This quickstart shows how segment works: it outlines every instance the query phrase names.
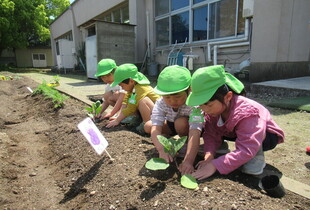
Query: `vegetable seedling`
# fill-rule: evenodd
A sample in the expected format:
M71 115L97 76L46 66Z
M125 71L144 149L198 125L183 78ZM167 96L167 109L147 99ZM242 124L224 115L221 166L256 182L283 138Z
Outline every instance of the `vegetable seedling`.
M85 107L85 108L88 112L88 114L87 115L95 121L95 116L99 115L102 109L101 103L98 99L98 101L94 102L91 107Z
M48 82L48 86L52 87L56 87L60 85L59 80L60 82L60 76L59 75L55 75L54 77L53 75L53 79L49 84Z
M51 99L54 105L54 108L59 108L63 106L66 99L68 99L68 97L62 94L52 87L48 86L45 80L33 91L32 95L42 94L43 95L47 98Z
M158 135L157 137L159 141L164 147L164 151L168 154L172 156L177 167L178 169L178 166L176 160L176 155L179 150L183 147L186 142L187 138L187 136L181 137L177 140L172 138L165 138L164 136ZM164 170L168 168L170 164L166 162L165 159L161 158L153 158L146 162L145 166L147 169L154 170ZM187 188L192 189L196 189L198 186L196 179L192 176L188 174L186 174L181 177L181 185Z

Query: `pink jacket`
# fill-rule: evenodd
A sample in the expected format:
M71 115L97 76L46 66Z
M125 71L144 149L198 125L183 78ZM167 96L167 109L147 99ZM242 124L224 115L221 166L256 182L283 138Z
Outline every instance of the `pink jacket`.
M233 151L217 158L212 161L218 171L222 174L228 174L241 166L253 158L261 146L266 134L266 131L276 134L278 137L278 143L282 143L284 140L284 133L280 127L272 120L270 113L264 106L252 100L242 96L234 95L231 101L229 117L225 123L220 128L217 124L220 116L214 117L205 114L205 128L203 136L204 142L204 152L210 152L214 155L216 151L221 145L223 136L236 138L235 144L237 149Z

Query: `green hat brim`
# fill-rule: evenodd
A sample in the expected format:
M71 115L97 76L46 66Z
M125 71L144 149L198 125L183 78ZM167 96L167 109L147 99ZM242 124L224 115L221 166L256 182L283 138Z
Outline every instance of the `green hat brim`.
M114 68L111 69L104 72L98 73L97 73L93 76L98 77L109 74L111 71L112 73L112 71ZM116 68L116 67L115 66L115 68Z
M154 89L154 92L159 95L168 95L175 94L186 90L190 87L188 86L180 90L167 92L166 91L162 91L158 89L158 87L157 85Z
M110 87L114 87L118 85L120 85L118 84L122 81L118 81L114 80L115 81L111 83Z
M232 90L238 94L239 94L244 90L244 86L243 83L231 74L226 72L224 73L225 77L225 80L221 83L220 83L216 86L199 93L191 92L187 98L186 103L187 105L192 106L196 106L201 105L209 101L213 96L219 87L220 87L225 84L227 84Z
M203 104L209 101L220 86L215 88L214 88L199 94L191 92L187 98L186 103L186 105L191 106L198 106Z
M133 79L135 81L139 84L145 85L150 84L150 82L147 77L140 72L136 72L138 73L130 79ZM114 87L119 84L123 81L129 78L122 78L119 80L115 80L111 85L111 87Z

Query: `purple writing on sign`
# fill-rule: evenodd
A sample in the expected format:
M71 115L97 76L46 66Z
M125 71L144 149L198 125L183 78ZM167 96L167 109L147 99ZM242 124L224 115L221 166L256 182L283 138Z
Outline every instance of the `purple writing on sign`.
M95 145L99 145L100 144L100 140L97 135L95 131L91 128L92 129L87 130L87 133L90 135L92 144Z

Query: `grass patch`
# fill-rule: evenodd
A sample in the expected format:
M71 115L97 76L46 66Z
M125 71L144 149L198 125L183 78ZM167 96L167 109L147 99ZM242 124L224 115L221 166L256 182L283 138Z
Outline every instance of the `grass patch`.
M275 101L268 104L268 106L282 108L296 110L300 110L310 112L310 96L303 96L305 97L289 98L288 98L280 100Z
M43 80L42 84L41 84L33 91L33 95L40 94L44 95L45 97L46 98L51 99L54 105L54 108L59 108L63 106L64 105L64 101L69 98L69 97L62 94L58 91L52 87L48 86L48 85L45 80L44 82Z

